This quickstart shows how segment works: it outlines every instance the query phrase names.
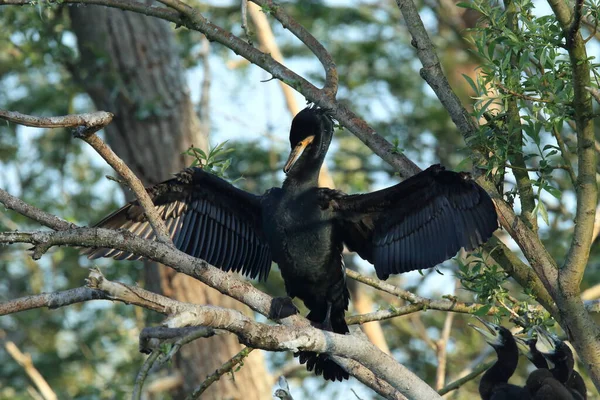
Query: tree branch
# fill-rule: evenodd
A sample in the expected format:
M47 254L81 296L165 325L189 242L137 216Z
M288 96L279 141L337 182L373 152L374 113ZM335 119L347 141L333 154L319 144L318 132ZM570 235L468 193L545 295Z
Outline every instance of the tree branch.
M64 230L77 228L77 225L68 222L56 216L46 212L24 202L18 198L11 195L7 192L1 189L0 190L0 202L8 209L12 210L41 224L55 230Z
M284 8L270 0L250 0L263 8L263 11L272 15L281 23L283 27L287 29L291 32L306 45L309 50L318 58L325 71L325 84L322 90L325 96L332 101L335 101L338 88L338 78L337 69L332 57L322 44L307 30L295 20L285 13Z
M255 322L240 312L218 307L179 302L143 289L108 280L102 276L98 270L91 270L87 284L92 288L102 290L112 299L152 309L170 315L163 324L169 327L177 327L197 325L226 330L236 335L241 343L251 347L274 351L312 351L350 358L359 362L386 381L405 396L412 399L430 399L439 398L436 392L391 357L380 351L371 343L357 336L336 334L328 331L322 331L311 326L297 327L277 325L273 326ZM398 376L403 378L400 383Z
M225 374L230 372L234 375L233 368L242 363L245 357L246 358L254 349L250 347L246 347L239 352L229 360L226 362L212 374L205 379L193 392L186 397L186 400L193 400L198 399L205 390L213 383L217 381Z
M36 232L32 233L14 232L0 233L0 243L24 242L35 245L34 256L39 257L53 245L67 245L87 247L108 247L132 252L169 266L179 272L185 273L200 280L210 286L246 304L254 310L266 316L269 314L272 298L237 276L223 272L201 260L190 256L166 244L142 239L125 231L117 231L98 228L83 228L56 232ZM246 324L253 324L244 316L231 310L215 312L209 307L210 312L203 314L204 319L198 322L197 318L197 305L181 303L146 291L140 288L114 283L110 288L110 298L122 300L164 313L176 315L170 319L168 326L178 327L191 322L229 331L242 335ZM375 366L374 373L402 393L412 393L406 397L412 398L415 394L412 390L424 390L428 394L431 389L402 366L391 367L386 360L382 365L382 360L373 358L365 366L370 369ZM294 315L281 321L287 328L303 329L313 329L307 320L299 315ZM340 355L351 342L343 340L338 347L332 349L331 354ZM221 324L225 317L238 321L237 325L224 328ZM106 291L107 287L99 284L93 275L90 279L90 286ZM270 329L268 325L260 324L253 336L262 337L260 332ZM330 343L329 332L317 342L320 347L326 342ZM259 344L250 339L246 345L261 348ZM386 390L385 385L370 386L374 389ZM358 357L358 353L349 352L348 357ZM385 364L390 375L380 370ZM319 347L314 349L321 352L328 351ZM367 371L362 371L362 376L368 376ZM393 375L396 381L389 382ZM212 321L222 321L215 325ZM353 368L362 368L358 364ZM376 353L384 354L377 349ZM282 347L278 350L289 349ZM403 386L409 386L410 390Z
M132 399L137 400L141 399L142 391L144 383L150 370L160 355L162 351L156 349L147 357L139 371L136 377L133 388Z
M37 308L47 307L50 309L54 309L77 303L93 300L103 299L108 300L108 298L103 292L85 287L76 288L52 293L44 293L36 295L27 296L12 300L0 303L0 316L6 315Z
M57 400L57 396L45 379L35 367L29 354L22 353L16 345L11 341L5 341L5 348L12 358L23 368L25 372L37 388L45 400Z
M475 122L453 91L442 69L433 44L430 39L416 8L412 0L395 0L403 16L409 32L412 37L412 43L417 51L417 55L423 66L420 72L421 76L433 90L440 101L449 113L453 121L466 140L477 132L477 126Z
M488 369L494 364L495 364L496 360L494 360L489 362L480 364L475 368L468 374L450 383L444 387L437 391L439 395L444 395L450 392L459 388L464 384L474 379Z
M394 295L413 304L413 305L418 306L417 310L424 310L428 309L472 314L486 305L483 304L459 302L454 300L437 300L422 297L375 278L362 275L357 272L350 269L346 269L346 275L351 278L375 288ZM494 315L498 310L494 307L489 310L488 315ZM381 312L377 312L365 315L377 314Z
M80 127L101 129L108 125L112 120L113 114L108 112L100 111L91 113L77 114L62 116L44 117L32 116L5 110L0 110L0 118L16 124L32 127L45 128L71 128Z
M94 133L78 133L74 136L83 140L91 146L124 180L128 186L133 192L137 200L144 210L144 213L156 236L156 240L163 243L172 244L171 238L164 222L145 188L139 179L123 161Z

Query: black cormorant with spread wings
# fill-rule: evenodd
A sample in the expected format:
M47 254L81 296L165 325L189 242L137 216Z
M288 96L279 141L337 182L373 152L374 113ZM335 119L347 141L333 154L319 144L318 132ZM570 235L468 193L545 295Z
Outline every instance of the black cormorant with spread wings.
M310 311L307 318L321 328L343 334L349 332L344 317L349 301L342 258L344 244L374 265L378 277L384 279L393 274L432 267L452 257L462 248L473 250L487 240L497 228L497 216L492 199L467 174L448 171L437 164L393 187L367 194L347 195L339 191L318 187L318 176L333 135L333 122L327 110L312 106L301 111L293 120L290 133L291 154L283 169L287 176L281 188L273 188L259 196L240 190L224 180L199 168L186 169L174 178L148 189L155 205L164 219L177 248L223 270L240 272L252 278L267 279L272 262L279 264L288 296L301 298ZM134 201L100 221L96 226L126 229L149 240L154 234L139 204ZM345 371L324 354L300 352L300 361L307 364L308 369L329 380L341 380L349 376ZM116 259L140 259L137 255L117 250L98 248L88 252L90 257L112 257Z

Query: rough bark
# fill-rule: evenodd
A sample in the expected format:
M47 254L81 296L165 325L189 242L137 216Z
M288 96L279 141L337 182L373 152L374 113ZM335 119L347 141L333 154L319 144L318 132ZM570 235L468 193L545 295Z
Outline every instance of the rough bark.
M184 71L180 64L172 31L166 22L138 14L94 6L82 8L71 7L69 11L81 56L79 64L71 67L74 76L83 86L98 108L115 113L114 122L106 130L107 141L115 151L147 185L167 179L189 163L180 153L191 145L206 148L207 138L195 113L185 81ZM184 347L175 362L184 378L184 384L179 395L189 392L242 348L233 336L225 335L196 341ZM147 263L146 285L180 301L215 305L249 311L238 302L219 293L196 280L167 268ZM244 365L235 375L235 380L223 377L203 394L203 399L261 399L270 397L269 379L261 352L255 351L245 360Z

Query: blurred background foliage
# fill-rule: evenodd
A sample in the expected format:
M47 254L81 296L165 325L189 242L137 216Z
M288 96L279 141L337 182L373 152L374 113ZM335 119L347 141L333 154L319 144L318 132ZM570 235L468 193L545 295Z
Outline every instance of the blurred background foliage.
M318 38L334 57L340 78L339 98L422 168L438 161L452 169L468 157L463 139L434 95L419 76L419 65L395 1L301 1L283 2L287 11ZM118 399L128 397L143 357L137 351L137 336L145 321L142 313L134 307L102 301L53 310L39 309L2 317L0 326L5 338L33 357L33 362L61 399ZM255 194L280 184L283 177L281 170L288 149L287 136L290 120L275 82L259 83L269 77L222 46L211 45L209 57L202 58L199 33L177 28L176 33L195 100L206 61L212 70L210 112L212 145L228 140L230 164L225 175ZM37 130L2 124L0 128L0 187L38 207L81 225L89 225L124 201L120 188L103 177L112 172L97 156L63 129ZM78 56L65 5L37 5L29 7L2 7L0 38L0 108L46 116L90 111L94 106L80 87L74 65ZM419 3L423 18L456 91L472 107L476 105L474 89L462 76L463 72L479 84L473 72L482 65L494 74L489 63L477 50L477 39L470 30L481 16L473 8L448 11L453 3L426 1ZM22 246L0 247L0 299L5 300L31 294L61 290L81 286L92 264L74 249L54 249L37 263L32 261ZM450 261L437 271L392 278L390 282L430 298L453 294L464 301L476 299L495 304L506 297L535 304L511 279L489 266L463 265ZM442 312L428 311L382 322L384 333L394 356L428 383L434 383L437 364L435 343L439 338L446 315ZM390 185L395 181L393 171L352 135L339 128L327 161L337 188L347 192L363 192ZM540 223L540 236L559 264L566 251L573 222L573 189L566 174L552 170L545 177L562 195L547 200L548 225ZM467 324L468 316L456 315L449 340L447 382L455 380L460 372L481 363L480 353L488 347ZM277 23L271 24L288 64L318 86L323 80L322 68L308 50ZM0 352L0 399L30 399L32 386L22 369L4 352ZM239 2L196 2L197 7L213 22L242 36ZM328 386L325 397L352 396L340 383L327 384L301 370L290 378L295 399L310 398L317 387ZM142 284L138 263L96 260L107 278ZM10 211L0 210L0 230L32 230L40 227ZM600 252L595 245L582 288L600 280ZM371 290L364 290L382 310L402 304L397 298ZM477 379L454 391L449 398L471 399L477 391ZM273 295L283 295L281 276L274 272L262 289ZM270 370L278 369L290 361L291 354L269 354ZM513 383L524 383L527 368L522 361ZM454 291L456 276L475 283L470 286ZM514 182L509 171L504 178L507 193ZM356 259L360 272L371 273L367 264ZM247 112L252 102L259 102L259 114ZM361 392L361 398L376 398L371 392Z

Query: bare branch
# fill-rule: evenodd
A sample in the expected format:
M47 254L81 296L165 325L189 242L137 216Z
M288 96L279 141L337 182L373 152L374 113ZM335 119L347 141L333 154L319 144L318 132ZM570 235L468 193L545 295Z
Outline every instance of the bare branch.
M481 374L488 369L494 364L495 364L496 360L488 362L479 364L473 371L466 375L454 381L442 388L442 389L438 390L438 394L443 395L457 389L467 382L473 380Z
M0 110L0 118L16 124L32 127L45 128L72 128L81 127L102 129L112 122L113 114L108 112L103 111L81 114L75 114L63 116L44 117L32 116L5 110Z
M213 329L205 327L197 327L199 326L180 328L169 328L160 326L158 327L146 327L140 332L139 339L139 348L140 352L149 354L153 349L157 349L163 341L167 341L173 344L173 348L165 358L170 359L173 354L178 351L181 346L199 338L207 338L215 335L216 333Z
M124 179L128 186L133 192L136 198L144 210L144 212L155 234L158 241L164 243L172 243L167 229L163 220L160 216L145 188L139 179L121 159L94 133L80 133L75 136L86 142Z
M341 335L307 326L303 327L294 327L278 325L274 326L256 322L237 311L218 307L183 303L144 290L120 283L110 281L103 277L98 270L92 270L88 280L91 287L105 291L108 296L115 300L151 308L172 315L165 322L165 326L174 327L192 324L226 330L236 335L240 341L248 346L272 351L293 350L313 351L349 358L358 361L391 385L408 398L419 399L433 399L439 397L430 387L397 362L391 357L380 351L371 343L359 337L350 335Z
M447 356L447 347L450 336L452 326L455 313L447 313L445 319L443 328L440 335L440 339L435 342L436 346L436 353L438 364L436 371L436 390L440 390L444 386L446 374ZM460 285L460 280L456 279L455 284L455 291Z
M420 72L421 76L429 85L433 90L440 101L449 113L453 121L466 140L477 132L477 127L474 120L469 114L451 88L447 79L443 72L433 44L430 39L416 8L412 0L395 0L403 16L409 31L412 37L412 43L423 66Z
M223 272L166 244L147 241L127 232L95 228L84 228L57 232L48 232L20 233L10 232L0 233L0 243L26 242L35 245L39 256L56 244L89 247L101 246L130 251L170 266L177 271L185 273L242 302L266 317L269 313L272 298L258 290L237 276ZM109 286L111 299L116 299L115 292L129 303L140 305L165 313L176 316L169 320L168 326L178 327L191 321L206 326L230 331L242 335L248 324L257 324L250 321L243 315L230 310L216 312L213 307L206 308L211 312L198 314L198 305L181 303L137 288L117 283ZM389 382L394 389L402 392L423 390L429 394L431 389L402 366L388 364L392 359L383 362L380 358L383 353L370 343L361 346L361 355L356 354L357 349L351 351L346 347L356 343L356 337L352 340L343 337L340 347L332 347L331 354L344 355L364 361L362 352L371 353L365 366L373 371L378 378L386 381L394 376L395 381ZM270 348L274 350L297 349L308 341L318 347L306 347L308 351L330 352L318 346L324 346L328 343L337 344L336 340L331 341L329 335L335 334L327 332L320 333L320 339L313 341L313 335L303 336L304 329L319 331L311 327L306 319L297 314L281 321L290 329L295 327L299 337L308 339L278 337L280 348ZM266 340L269 329L274 328L267 325L258 324L259 332L248 331L254 339L244 343L252 347L263 348L261 344L253 340ZM107 289L105 280L92 275L90 284L103 290ZM363 367L357 364L354 368L363 369L362 376L369 376ZM206 318L198 321L198 315L202 315ZM237 320L238 324L234 325L228 322ZM219 325L210 323L219 320ZM385 372L380 370L386 368Z
M18 198L11 195L7 192L1 189L0 190L0 202L8 209L13 210L50 228L57 230L64 230L77 228L77 225L68 222L51 214L37 208L24 202Z
M133 390L132 399L137 400L141 399L141 396L144 383L150 370L160 355L161 351L157 349L152 352L146 359L142 365L135 380Z
M93 300L103 299L107 300L109 299L104 292L84 287L49 293L44 293L37 295L33 295L20 298L0 303L0 316L38 308L47 307L50 309L54 309L77 303Z
M186 400L193 400L198 399L203 392L213 383L217 381L225 374L229 372L234 373L233 370L236 366L242 363L243 361L254 349L250 347L246 347L239 352L229 360L226 362L212 374L205 379L193 392L186 397Z
M380 290L394 295L402 299L410 302L421 307L418 309L429 309L472 314L486 305L475 303L468 303L451 300L436 300L422 297L375 278L369 277L362 275L357 272L350 269L346 269L346 275L351 278ZM493 315L499 311L495 308L491 308L488 315Z
M22 353L16 345L11 341L5 341L5 347L7 351L16 362L23 368L25 372L35 385L45 400L57 400L57 396L45 379L35 367L29 354Z
M338 76L336 67L332 57L322 44L309 32L305 28L292 18L286 14L284 8L270 0L250 0L263 8L263 11L271 14L281 23L283 27L287 29L291 32L307 46L319 60L324 68L326 75L323 90L325 96L332 101L334 101L338 88Z
M600 104L600 90L597 88L592 87L590 86L586 86L585 89L591 94L598 104Z

